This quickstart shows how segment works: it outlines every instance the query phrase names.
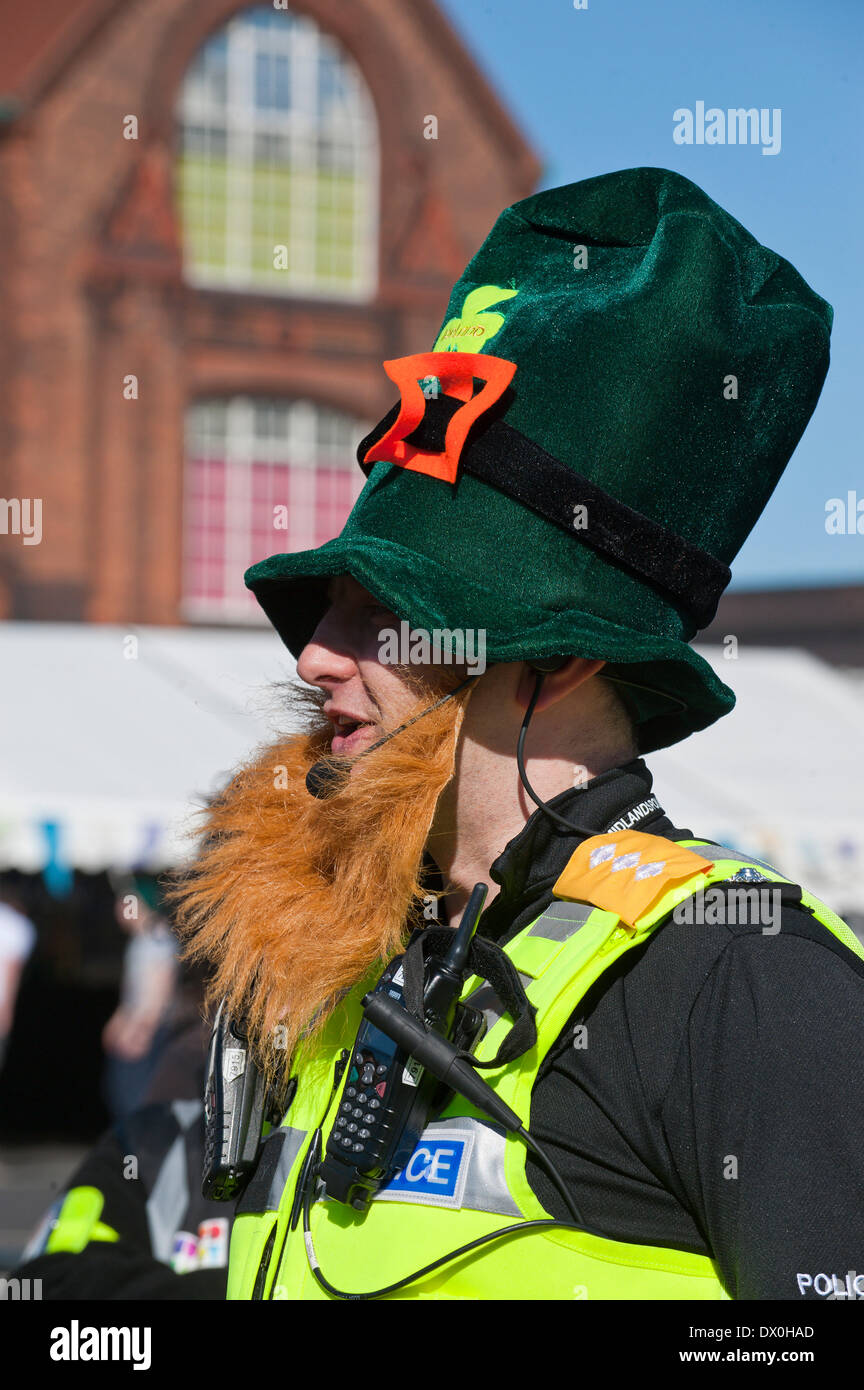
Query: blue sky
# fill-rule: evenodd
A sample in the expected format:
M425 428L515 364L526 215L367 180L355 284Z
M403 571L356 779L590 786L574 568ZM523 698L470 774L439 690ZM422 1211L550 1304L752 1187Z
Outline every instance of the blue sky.
M764 243L787 258L835 309L831 367L817 410L764 515L733 565L733 588L864 581L864 534L828 535L825 530L826 501L853 491L864 501L864 454L861 420L864 397L864 217L861 147L864 135L864 0L588 0L588 10L574 10L572 0L438 0L546 166L539 187L550 187L640 164L668 167L691 177ZM678 145L672 140L674 110L704 106L782 109L781 149L765 156L757 145Z

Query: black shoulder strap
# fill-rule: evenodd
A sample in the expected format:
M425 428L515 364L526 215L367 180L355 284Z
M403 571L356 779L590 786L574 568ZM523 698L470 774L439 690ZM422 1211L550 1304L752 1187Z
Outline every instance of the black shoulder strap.
M471 941L468 957L469 970L490 984L506 1010L516 1020L492 1060L484 1062L471 1058L472 1065L478 1068L491 1068L503 1065L521 1056L536 1044L537 1038L535 1018L536 1008L528 999L515 965L500 947L485 938L475 936ZM423 995L426 957L434 955L443 955L453 938L452 928L431 927L417 930L410 939L403 961L404 986L403 991L406 1008L418 1020L423 1020Z

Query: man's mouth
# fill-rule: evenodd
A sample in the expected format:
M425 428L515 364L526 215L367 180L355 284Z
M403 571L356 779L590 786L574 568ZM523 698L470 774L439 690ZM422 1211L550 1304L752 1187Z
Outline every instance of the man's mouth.
M347 715L329 713L328 717L335 727L331 745L331 753L336 756L349 756L375 741L377 726L374 722L359 720Z

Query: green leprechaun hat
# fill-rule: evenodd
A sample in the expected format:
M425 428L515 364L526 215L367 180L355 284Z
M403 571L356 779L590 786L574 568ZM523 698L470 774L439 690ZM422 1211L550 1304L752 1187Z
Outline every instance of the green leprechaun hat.
M710 724L734 707L734 695L687 643L712 619L735 557L769 499L813 411L827 370L832 310L782 257L767 249L690 180L666 169L636 168L541 192L505 210L455 286L434 350L384 364L402 398L357 450L368 480L340 536L315 550L273 556L248 571L245 579L292 653L299 654L324 612L329 577L348 572L413 629L483 630L488 662L568 654L604 659L637 723L641 752L671 744Z

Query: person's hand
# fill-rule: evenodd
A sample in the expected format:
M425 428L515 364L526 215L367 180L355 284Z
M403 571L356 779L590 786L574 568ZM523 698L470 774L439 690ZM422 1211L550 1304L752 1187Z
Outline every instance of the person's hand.
M117 1009L104 1026L101 1037L103 1049L107 1052L113 1053L116 1049L116 1040L121 1030L122 1024L122 1009Z
M157 1020L146 1014L131 1013L121 1008L114 1013L103 1030L102 1040L105 1050L124 1060L137 1060L146 1054L152 1042L156 1027Z
M149 1016L140 1014L127 1015L116 1049L119 1056L130 1061L137 1060L146 1055L151 1045L155 1031L157 1020Z

